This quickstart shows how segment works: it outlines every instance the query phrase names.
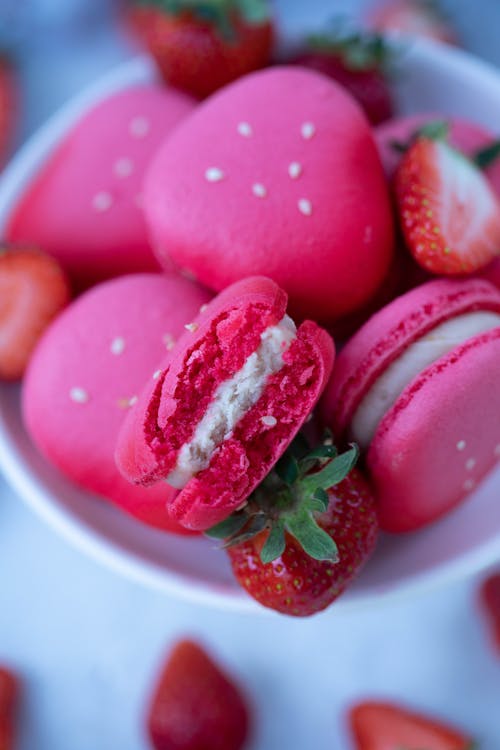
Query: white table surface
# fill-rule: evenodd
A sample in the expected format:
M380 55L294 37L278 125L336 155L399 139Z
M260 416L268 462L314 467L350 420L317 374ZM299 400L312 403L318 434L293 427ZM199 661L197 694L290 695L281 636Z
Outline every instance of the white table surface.
M68 546L26 507L0 479L0 661L9 661L23 676L25 683L19 750L146 750L142 727L145 699L163 654L177 637L191 635L204 641L243 681L256 708L257 730L248 750L347 750L351 747L342 724L342 712L349 703L364 696L391 697L442 716L467 728L481 740L480 750L497 750L500 746L500 660L494 658L476 609L474 580L380 607L372 611L349 613L331 610L313 619L296 621L275 616L252 618L190 606L129 582ZM75 90L132 53L104 22L91 21L70 36L54 28L24 51L21 68L24 108L23 137L30 132ZM500 5L496 0L476 2L462 0L452 3L469 46L499 64ZM298 22L305 3L280 1L278 6L291 27ZM321 14L335 6L348 10L353 3L307 0L308 14ZM54 8L56 0L39 3ZM70 0L59 0L66 9Z

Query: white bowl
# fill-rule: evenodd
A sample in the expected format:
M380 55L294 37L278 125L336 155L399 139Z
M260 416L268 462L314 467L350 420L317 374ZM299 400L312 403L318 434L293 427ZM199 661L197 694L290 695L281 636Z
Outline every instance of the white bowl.
M204 539L186 539L154 531L123 515L108 504L75 487L40 457L27 436L20 417L18 386L2 385L0 389L0 464L6 476L23 499L50 524L70 541L123 574L144 584L183 598L228 609L251 612L264 612L234 582L225 556ZM500 471L495 471L462 507L432 527L412 535L383 538L375 555L359 579L336 605L336 610L356 605L368 606L397 593L406 593L473 573L500 559ZM396 90L401 112L434 111L471 118L495 131L500 121L500 73L459 50L418 41L400 58L401 73ZM35 135L10 164L0 183L0 228L4 225L19 195L65 132L89 106L113 91L155 78L150 62L140 59L123 65L64 108Z

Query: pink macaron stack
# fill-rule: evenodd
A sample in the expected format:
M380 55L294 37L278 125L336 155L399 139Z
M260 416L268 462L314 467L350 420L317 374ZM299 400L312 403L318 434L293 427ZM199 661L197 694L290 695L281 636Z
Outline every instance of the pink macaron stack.
M496 261L446 280L419 262L420 246L428 241L428 225L415 252L407 198L428 201L424 176L432 181L433 196L447 185L449 201L426 207L444 257L457 251L447 245L449 222L443 220L444 208L460 212L460 176L481 185L495 214L495 195L500 196L500 161L472 176L468 158L491 144L492 137L471 123L452 120L447 140L419 130L437 116L423 115L387 123L373 133L357 103L339 86L319 73L283 65L246 76L199 104L180 93L157 86L137 86L97 104L69 131L14 207L6 231L10 241L36 244L59 259L78 289L89 288L52 322L35 351L24 382L23 407L26 428L44 457L74 482L148 524L173 532L210 531L230 545L249 541L254 533L268 535L264 555L278 577L294 538L304 537L296 518L311 532L300 555L315 547L315 571L336 584L336 546L325 538L328 512L344 518L343 499L354 503L362 483L362 505L373 509L359 568L373 548L378 525L390 532L409 532L433 522L469 497L500 459L500 390L496 382L500 364L500 293ZM338 455L330 433L341 449L354 442L361 452L360 472L343 484L359 453L355 445ZM418 175L413 153L443 154L442 163L426 161ZM318 446L304 448L305 425Z

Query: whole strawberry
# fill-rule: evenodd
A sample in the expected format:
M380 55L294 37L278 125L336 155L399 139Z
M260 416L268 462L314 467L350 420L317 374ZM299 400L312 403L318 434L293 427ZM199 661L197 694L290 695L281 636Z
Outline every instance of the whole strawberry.
M370 122L377 125L393 116L393 103L387 80L387 73L391 58L391 52L381 35L368 32L344 32L334 27L331 32L311 37L308 44L309 52L297 59L298 64L312 68L330 77L346 88L362 107Z
M197 643L185 639L175 646L161 673L147 716L148 733L154 750L241 750L249 732L249 713L244 699L239 690Z
M133 0L128 15L129 24L146 45L156 62L165 81L202 99L238 77L269 64L273 40L273 29L266 0Z
M300 617L312 615L326 608L339 596L359 571L373 550L377 539L378 525L374 501L369 487L358 470L352 470L358 454L356 446L339 456L329 441L313 451L301 449L297 440L251 498L247 507L211 531L210 535L224 537L234 529L226 544L235 577L251 596L265 606L285 614Z
M36 250L5 248L0 247L0 379L15 380L22 376L35 346L46 327L69 301L70 293L67 278L56 260Z
M500 252L500 201L481 170L498 157L500 150L498 142L478 153L473 162L447 142L448 127L446 123L433 122L421 129L402 158L395 175L395 189L398 214L406 245L417 262L425 269L435 274L462 275L475 272L488 265Z
M15 716L18 698L19 687L17 677L9 670L0 666L0 750L13 750L15 738Z

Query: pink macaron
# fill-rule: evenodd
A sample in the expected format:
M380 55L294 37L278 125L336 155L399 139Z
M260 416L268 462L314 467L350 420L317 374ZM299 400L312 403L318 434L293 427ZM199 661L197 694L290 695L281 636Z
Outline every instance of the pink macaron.
M370 127L358 105L346 91L330 79L313 71L292 66L276 67L248 75L212 96L182 123L155 158L145 182L144 207L158 259L167 269L171 263L192 273L200 282L219 292L239 279L261 274L271 278L288 293L291 313L301 319L310 317L319 321L331 321L362 306L376 291L388 269L393 252L393 225L388 191Z
M403 532L425 526L456 506L478 485L500 459L500 390L497 383L500 366L500 292L487 282L477 279L462 281L436 280L427 283L398 298L374 315L347 344L338 358L336 368L322 401L322 418L340 440L354 440L361 446L378 498L381 527L388 531Z
M128 480L146 485L162 478L182 491L170 500L169 513L187 528L203 530L221 521L242 505L256 486L262 481L306 420L325 386L333 365L334 351L332 338L314 323L306 320L298 329L286 314L287 296L273 281L260 276L235 283L212 301L192 323L172 353L161 365L161 376L150 383L129 413L120 433L116 455L119 468Z
M102 283L78 298L54 321L39 343L26 374L22 398L25 424L34 442L44 456L74 482L93 493L109 499L124 510L149 524L169 530L180 530L168 514L165 506L176 493L164 483L150 487L134 486L123 479L114 464L114 451L118 432L128 412L147 380L154 381L159 363L173 346L183 327L209 299L207 292L185 279L154 274L137 274Z
M159 146L180 121L194 109L194 101L182 93L156 85L138 85L110 96L93 107L74 125L47 159L15 206L7 226L5 239L11 242L38 246L57 258L79 288L103 279L122 274L159 269L152 253L141 208L144 174Z

